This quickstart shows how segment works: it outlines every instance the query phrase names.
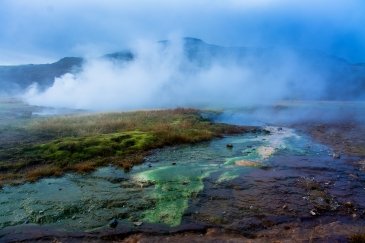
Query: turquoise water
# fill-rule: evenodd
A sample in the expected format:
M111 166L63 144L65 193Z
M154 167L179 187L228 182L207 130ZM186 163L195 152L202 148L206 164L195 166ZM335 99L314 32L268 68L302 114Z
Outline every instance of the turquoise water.
M145 159L145 163L135 167L127 173L120 169L112 166L101 168L90 174L83 175L77 174L68 174L59 178L47 178L36 182L13 187L8 186L0 190L0 228L8 226L22 224L26 222L38 224L55 226L70 231L77 230L90 231L106 226L112 218L128 222L140 222L165 224L171 226L177 226L181 224L185 213L189 206L190 200L200 197L205 188L204 184L205 180L213 180L218 185L244 176L265 166L270 166L270 160L280 154L300 155L317 154L328 154L327 148L317 145L305 137L299 136L291 129L280 130L274 127L269 127L270 135L262 133L228 137L194 145L188 145L173 147L157 150ZM227 148L225 144L232 144L234 148Z

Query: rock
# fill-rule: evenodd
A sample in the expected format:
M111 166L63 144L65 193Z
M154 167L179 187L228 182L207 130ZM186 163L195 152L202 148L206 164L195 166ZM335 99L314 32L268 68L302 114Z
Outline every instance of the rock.
M24 224L29 224L29 220L28 219L24 221Z
M318 214L316 210L314 209L313 208L310 212L310 213L312 216L316 216Z
M152 165L153 164L148 164L148 168L149 166L151 169Z
M227 144L226 147L230 149L234 148L233 147L233 144Z
M362 160L358 162L359 166L360 166L360 170L365 171L365 160Z
M281 127L277 128L277 131L282 131L283 129L284 128Z
M118 221L115 219L113 219L109 224L110 227L112 228L116 228L118 224Z
M283 208L284 210L288 208L288 206L286 204L282 206L282 210Z
M176 162L173 162L172 165L176 165Z
M74 214L72 217L73 220L77 218L76 217Z
M134 222L132 223L136 226L141 226L143 223L144 222L136 221L138 222Z
M355 206L352 204L353 203L349 201L344 204L344 205L349 208L353 208Z
M336 152L334 152L333 154L332 152L332 157L335 159L340 159L341 158L341 154Z
M265 129L266 130L261 131L266 135L268 135L272 133L270 131Z

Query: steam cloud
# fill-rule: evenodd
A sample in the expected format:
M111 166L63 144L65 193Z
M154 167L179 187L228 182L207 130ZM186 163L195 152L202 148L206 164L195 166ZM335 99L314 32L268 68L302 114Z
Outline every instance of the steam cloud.
M285 99L299 92L305 98L314 98L319 97L323 89L320 75L311 71L289 51L281 51L280 59L271 60L272 63L257 63L257 61L246 58L240 61L230 57L222 58L214 58L208 57L209 64L191 61L187 56L183 41L177 37L167 45L151 42L141 42L133 48L136 57L131 62L123 63L101 58L89 60L82 71L76 75L68 74L56 79L53 86L43 91L39 90L36 85L32 86L23 97L27 102L34 105L95 110L122 110L177 107L220 108L261 105ZM298 72L303 74L298 78Z

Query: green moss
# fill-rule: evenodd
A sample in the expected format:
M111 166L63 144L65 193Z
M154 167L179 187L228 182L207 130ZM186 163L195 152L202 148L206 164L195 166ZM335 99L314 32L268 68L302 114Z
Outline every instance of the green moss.
M95 135L84 137L70 137L59 139L43 144L35 146L27 151L28 155L31 157L41 158L48 161L59 162L68 162L65 164L70 164L80 161L94 159L100 157L109 157L125 155L140 150L146 150L152 146L155 139L153 135L146 132L133 131L131 132L116 133Z
M112 163L127 170L142 162L145 155L150 149L173 145L205 141L226 134L235 134L253 130L252 127L242 127L223 124L215 124L201 117L200 111L189 109L175 109L171 110L143 111L119 113L103 113L82 115L60 116L49 118L43 118L33 119L24 126L17 136L10 132L3 134L2 139L11 142L0 150L0 185L19 177L26 178L30 172L44 166L53 165L52 169L59 169L63 172L72 171L86 172L91 171L97 167ZM41 174L36 171L33 175Z

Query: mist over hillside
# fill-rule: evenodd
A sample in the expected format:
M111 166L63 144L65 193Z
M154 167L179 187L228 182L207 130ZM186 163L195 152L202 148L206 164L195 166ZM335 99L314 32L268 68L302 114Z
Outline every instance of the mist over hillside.
M289 48L268 47L264 48L242 47L226 47L210 44L195 38L176 39L157 42L142 42L127 50L104 55L98 58L87 59L79 57L66 57L52 64L9 66L0 66L0 82L2 94L24 94L27 101L34 104L76 108L99 109L125 109L182 106L206 107L211 106L221 107L228 106L238 106L244 104L257 104L279 100L360 100L365 98L365 66L360 64L352 64L343 59L317 51ZM104 94L100 95L101 90Z

